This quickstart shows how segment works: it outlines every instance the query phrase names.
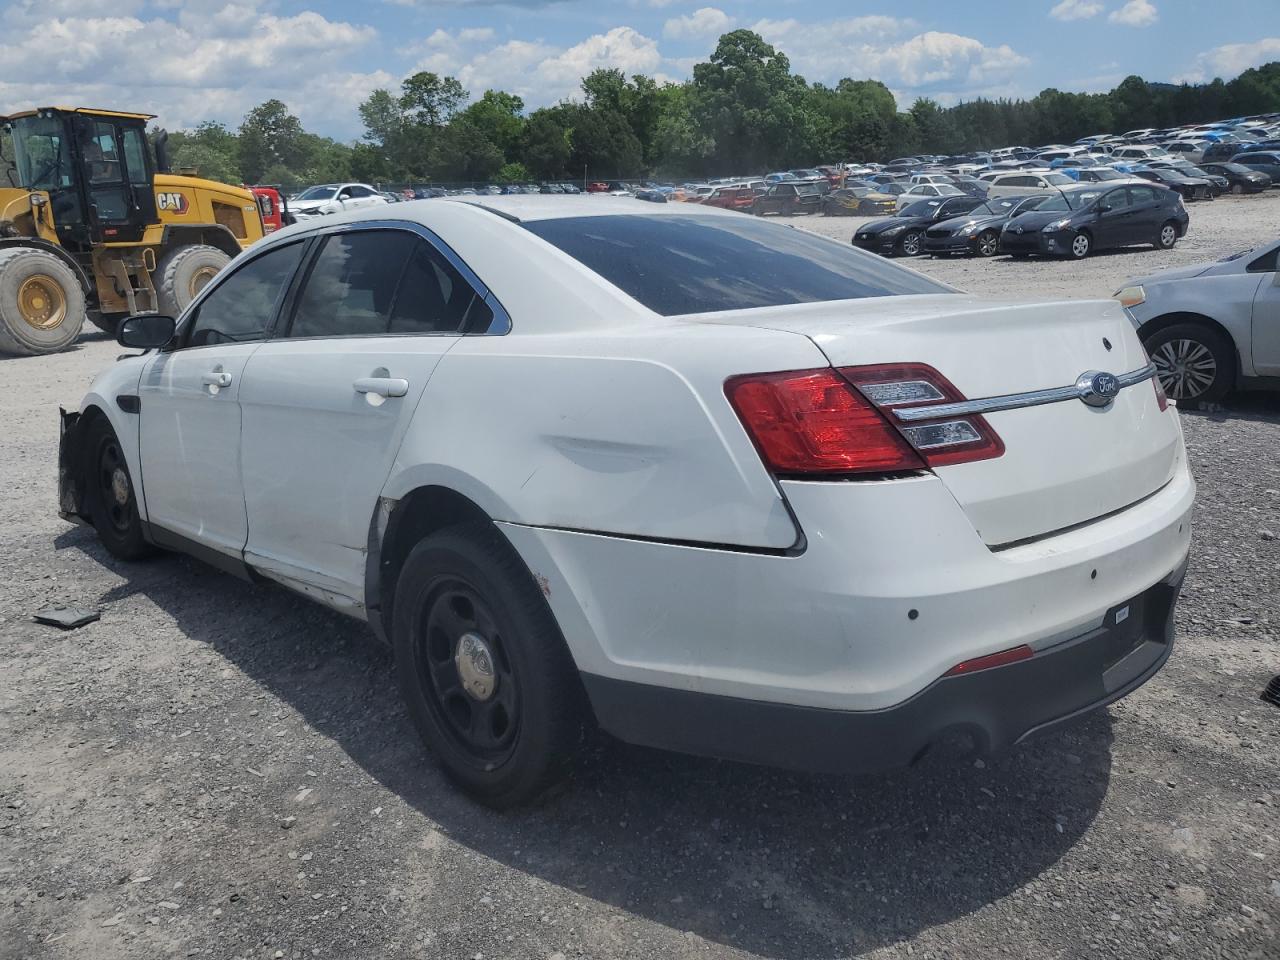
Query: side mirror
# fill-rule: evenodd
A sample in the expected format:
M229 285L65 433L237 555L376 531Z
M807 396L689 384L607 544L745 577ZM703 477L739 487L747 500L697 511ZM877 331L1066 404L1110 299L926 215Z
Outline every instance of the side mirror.
M140 314L124 319L117 332L117 340L122 346L134 348L151 349L163 347L173 339L177 323L174 318L158 314Z

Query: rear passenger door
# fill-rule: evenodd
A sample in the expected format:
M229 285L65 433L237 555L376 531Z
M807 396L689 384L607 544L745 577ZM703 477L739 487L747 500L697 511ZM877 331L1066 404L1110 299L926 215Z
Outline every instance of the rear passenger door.
M1151 186L1133 185L1128 187L1129 214L1125 222L1126 243L1141 243L1155 241L1166 214L1164 202L1169 193L1164 188Z
M246 367L239 397L243 411L242 466L248 527L245 562L338 608L353 610L363 602L365 548L377 501L405 432L437 363L467 330L487 331L493 316L484 286L424 229L352 225L321 236L284 309L274 337L259 348Z

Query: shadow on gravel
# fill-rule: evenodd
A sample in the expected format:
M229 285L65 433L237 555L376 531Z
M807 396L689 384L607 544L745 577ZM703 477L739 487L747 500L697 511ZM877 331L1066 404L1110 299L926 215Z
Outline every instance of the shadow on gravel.
M1280 419L1280 391L1271 392L1256 391L1232 394L1225 403L1208 405L1204 407L1193 405L1178 405L1179 413L1183 416L1192 416L1218 423L1243 420L1261 422L1274 422Z
M760 956L799 960L860 954L973 912L1033 880L1072 848L1098 813L1110 780L1111 721L1105 711L980 769L967 761L928 761L913 770L881 778L816 777L678 756L612 743L599 747L567 790L536 809L500 815L477 807L455 792L428 761L400 704L389 658L364 627L271 586L246 584L180 556L123 566L104 554L90 530L78 527L55 540L60 549L78 549L130 579L98 599L105 606L141 593L173 617L186 636L207 645L299 712L305 721L337 744L375 780L416 808L456 842L500 863L640 917Z

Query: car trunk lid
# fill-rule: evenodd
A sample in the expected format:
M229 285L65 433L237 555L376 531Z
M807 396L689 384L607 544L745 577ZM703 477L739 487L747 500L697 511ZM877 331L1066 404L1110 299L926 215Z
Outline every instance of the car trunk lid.
M1113 300L1024 304L950 295L928 295L788 306L710 315L697 319L786 330L810 337L835 367L919 362L934 367L970 401L1071 386L1088 370L1120 375L1144 369L1149 361L1124 310ZM1160 410L1153 384L1145 381L1123 389L1107 407L1091 407L1077 398L986 413L986 420L1004 442L1006 452L998 458L934 468L988 546L998 546L1035 538L1116 512L1154 493L1171 479L1180 453L1179 432L1174 414Z

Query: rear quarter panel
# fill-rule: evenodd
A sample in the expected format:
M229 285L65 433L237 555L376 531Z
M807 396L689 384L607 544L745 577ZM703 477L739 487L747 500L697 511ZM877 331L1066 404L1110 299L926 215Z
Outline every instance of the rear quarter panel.
M723 382L733 374L826 366L826 359L808 338L790 333L657 320L655 327L559 335L466 338L444 357L433 376L402 445L383 496L397 500L417 487L439 484L466 495L497 521L627 536L784 550L796 544L799 534L775 483L724 397Z

